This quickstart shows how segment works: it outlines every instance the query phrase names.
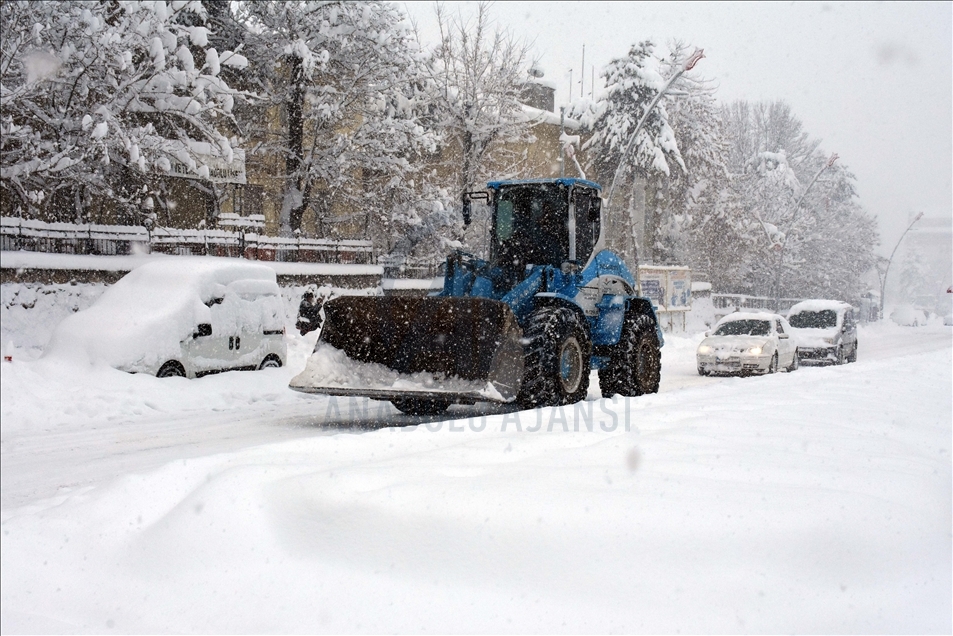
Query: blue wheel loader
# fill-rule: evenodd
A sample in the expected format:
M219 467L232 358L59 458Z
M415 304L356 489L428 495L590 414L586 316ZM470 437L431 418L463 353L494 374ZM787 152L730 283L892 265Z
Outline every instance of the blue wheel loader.
M306 369L291 381L290 387L301 392L390 400L401 412L417 415L441 414L451 404L483 401L518 404L522 408L571 404L586 398L591 370L597 370L602 397L633 396L658 392L663 336L651 300L638 295L636 281L620 257L606 248L600 185L584 179L562 178L489 182L486 190L463 194L463 222L469 225L471 201L483 200L491 212L489 260L484 260L458 250L446 259L443 289L426 297L344 296L325 303L325 324Z

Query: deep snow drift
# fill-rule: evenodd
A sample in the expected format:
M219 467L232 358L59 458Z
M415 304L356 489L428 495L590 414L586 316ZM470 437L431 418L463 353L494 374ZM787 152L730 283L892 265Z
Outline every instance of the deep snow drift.
M2 401L2 631L96 632L418 632L951 632L951 331L938 325L915 329L881 324L860 330L860 361L842 367L813 367L766 377L713 379L696 376L694 353L701 336L666 338L661 393L634 399L599 400L594 374L590 399L572 407L521 412L453 406L444 419L401 416L388 403L303 396L287 389L288 379L302 369L314 338L291 338L287 368L186 380L133 376L100 367L73 367L42 360L0 364Z

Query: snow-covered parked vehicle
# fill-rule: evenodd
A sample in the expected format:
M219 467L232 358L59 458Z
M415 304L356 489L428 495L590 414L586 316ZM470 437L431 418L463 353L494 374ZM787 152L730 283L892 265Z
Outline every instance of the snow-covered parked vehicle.
M792 306L788 313L788 321L794 329L794 335L797 340L802 361L835 364L842 364L856 361L858 349L857 322L854 308L850 304L841 301L816 299L803 301Z
M274 270L266 266L233 259L170 257L139 266L107 289L91 307L68 317L56 328L44 357L63 356L92 363L105 364L127 372L152 374L161 377L180 376L192 378L221 371L258 369L282 366L287 358L287 348L284 337L285 314Z
M900 326L909 326L916 327L928 325L928 318L926 312L909 304L904 304L895 308L890 314L891 321Z
M799 354L797 344L791 337L791 328L786 319L777 314L744 312L735 312L722 318L700 344L696 353L698 373L702 375L723 374L741 375L775 373L782 367L791 372L799 367Z

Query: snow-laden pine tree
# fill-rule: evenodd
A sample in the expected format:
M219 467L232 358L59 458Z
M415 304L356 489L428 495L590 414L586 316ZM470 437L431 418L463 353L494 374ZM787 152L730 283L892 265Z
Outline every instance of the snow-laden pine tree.
M413 217L419 196L419 156L434 150L434 137L420 122L420 56L409 24L395 5L385 2L274 1L237 3L234 8L237 21L246 27L245 50L253 64L245 81L254 88L261 99L250 113L247 132L259 157L280 156L284 185L280 227L285 234L303 230L302 221L310 210L309 224L320 237L373 238L384 252L401 223Z
M645 183L645 210L656 208L655 198L662 196L661 179L686 169L669 118L665 97L648 115L626 156L622 156L637 126L653 100L666 84L666 78L658 71L658 60L653 56L654 44L646 40L632 46L626 56L611 61L603 71L606 84L606 96L589 107L585 113L572 112L576 116L580 116L593 132L586 145L588 164L587 172L603 183L608 190L618 167L622 166L616 189L608 203L608 224L618 241L613 247L623 253L631 263L638 257L652 256L634 254L635 246L643 242L653 244L657 226L649 219L640 222L635 219L635 196L641 191L638 182ZM645 237L646 231L653 236Z
M218 51L208 45L209 30L202 25L205 13L201 2L127 2L107 1L3 2L0 6L0 190L3 212L56 220L87 220L91 214L105 215L121 222L139 223L158 178L168 173L174 160L200 176L208 170L201 158L210 154L232 161L233 146L229 139L235 130L231 113L237 94L219 76L222 65L244 65L244 58L229 51Z

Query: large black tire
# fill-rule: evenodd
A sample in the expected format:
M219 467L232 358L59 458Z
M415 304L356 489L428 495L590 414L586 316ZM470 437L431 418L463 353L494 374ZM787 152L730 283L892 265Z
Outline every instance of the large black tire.
M661 355L653 321L648 315L626 316L619 343L613 348L608 366L599 371L600 390L604 398L609 398L616 394L631 397L658 392L661 372Z
M584 399L588 391L592 347L587 325L574 310L564 307L543 307L536 310L529 316L524 331L524 374L517 400L524 408L532 408L576 403Z
M855 342L852 347L847 359L847 363L853 363L857 361L857 356L858 344L859 343Z
M404 413L411 415L437 415L446 411L449 407L450 403L446 401L429 399L413 398L391 399L391 403L399 410Z
M777 352L775 352L769 364L769 366L766 372L768 374L773 374L777 373L779 366L779 356Z
M168 361L160 368L156 375L157 378L180 377L186 377L186 373L184 367L178 361Z

